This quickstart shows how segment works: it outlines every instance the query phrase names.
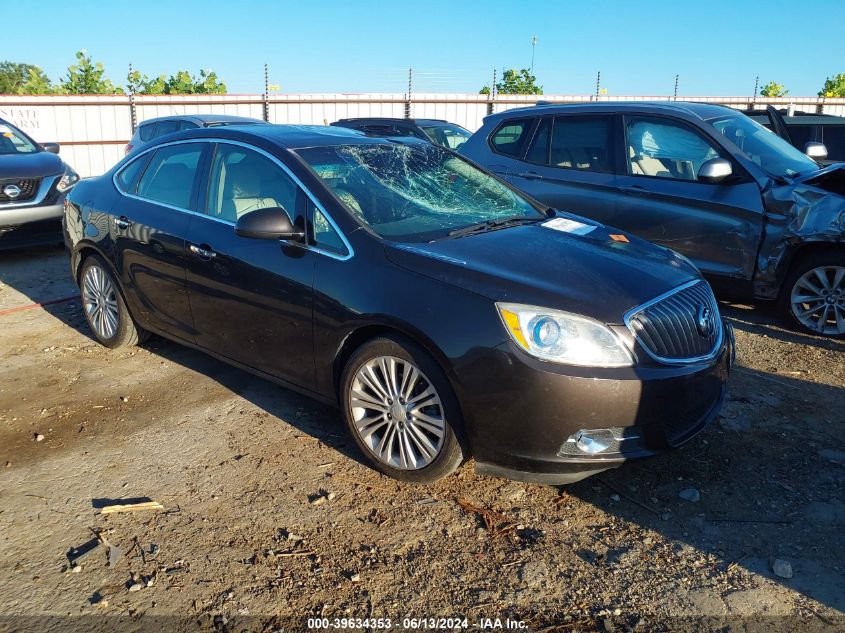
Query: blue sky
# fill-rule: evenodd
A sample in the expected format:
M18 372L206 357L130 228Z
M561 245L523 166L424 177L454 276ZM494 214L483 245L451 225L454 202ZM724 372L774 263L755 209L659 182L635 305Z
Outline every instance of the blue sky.
M803 3L781 1L635 2L453 0L340 2L336 0L259 2L252 0L90 1L77 2L37 0L38 14L53 16L38 28L5 29L0 44L0 59L39 64L54 81L63 75L77 49L84 48L105 65L108 77L123 84L129 62L147 75L213 68L233 92L260 92L263 87L263 63L270 63L270 83L279 84L282 92L405 92L408 66L416 69L416 92L475 92L491 78L493 68L528 67L531 61L531 36L538 36L534 71L547 94L594 93L597 70L610 94L672 94L675 73L679 74L682 95L751 95L755 77L785 83L793 96L816 95L826 76L845 71L842 37L845 23L845 0L815 0ZM0 0L3 13L25 17L16 1Z

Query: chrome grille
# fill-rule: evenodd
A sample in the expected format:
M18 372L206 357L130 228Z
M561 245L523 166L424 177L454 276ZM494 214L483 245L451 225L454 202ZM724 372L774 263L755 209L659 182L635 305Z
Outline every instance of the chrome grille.
M33 198L37 191L40 179L5 179L0 181L0 203L13 202L21 202L29 200ZM4 188L9 184L16 185L20 190L19 195L13 198L4 193Z
M672 363L688 363L714 356L722 341L723 331L717 303L711 289L706 282L698 280L684 285L654 300L632 310L625 315L625 323L642 346L656 361Z

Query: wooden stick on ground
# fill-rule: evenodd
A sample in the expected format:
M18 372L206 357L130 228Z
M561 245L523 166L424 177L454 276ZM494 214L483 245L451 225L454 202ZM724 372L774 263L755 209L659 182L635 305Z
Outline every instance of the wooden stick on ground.
M160 510L164 509L163 505L155 501L144 502L125 504L117 504L105 506L101 510L101 514L105 514L140 511L147 510Z

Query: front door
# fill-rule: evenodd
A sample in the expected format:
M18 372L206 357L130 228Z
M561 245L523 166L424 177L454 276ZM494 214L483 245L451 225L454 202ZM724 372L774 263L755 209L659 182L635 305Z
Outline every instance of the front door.
M140 156L117 175L117 183L122 194L111 209L109 229L115 246L116 266L132 312L142 323L155 330L193 342L194 330L188 297L185 268L185 241L195 197L198 169L206 143L179 143L161 147L153 151L152 156Z
M671 117L638 115L625 117L624 151L627 174L618 178L620 194L613 224L649 241L668 247L686 256L705 274L749 280L753 277L763 226L763 208L759 187L723 149L690 124ZM704 162L717 156L732 161L734 174L720 184L698 182L698 170Z
M304 193L277 161L261 151L221 141L214 146L206 192L200 205L200 213L192 219L187 235L188 251L187 275L191 308L197 333L197 343L213 352L300 386L312 389L314 381L312 334L312 291L315 253L299 245L277 240L266 240L241 237L233 232L237 220L252 211L263 208L280 207L286 210L296 225L304 226Z

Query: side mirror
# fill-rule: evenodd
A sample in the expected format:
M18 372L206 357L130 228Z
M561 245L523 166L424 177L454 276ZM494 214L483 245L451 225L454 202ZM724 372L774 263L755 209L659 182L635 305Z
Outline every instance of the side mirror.
M51 153L55 154L59 154L60 146L58 143L49 142L47 143L42 143L41 145L44 150Z
M828 152L826 147L823 143L815 142L807 142L805 146L804 153L810 158L817 160L823 160L827 158Z
M305 236L304 231L294 227L286 211L280 207L270 207L249 212L238 220L235 226L235 233L242 237L257 239L268 239L277 240L281 239L300 240Z
M697 176L698 181L703 183L714 184L721 182L732 175L732 167L730 162L726 159L717 157L704 162L699 169Z

